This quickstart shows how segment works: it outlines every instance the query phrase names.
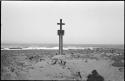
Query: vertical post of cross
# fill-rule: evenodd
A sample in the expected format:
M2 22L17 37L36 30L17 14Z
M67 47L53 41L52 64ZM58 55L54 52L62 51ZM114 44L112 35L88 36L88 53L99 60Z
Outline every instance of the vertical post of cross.
M62 25L65 25L65 23L62 23L62 19L60 19L60 23L57 23L57 25L60 25L60 30L58 30L59 40L59 54L62 55L63 53L63 40L64 30L62 30Z

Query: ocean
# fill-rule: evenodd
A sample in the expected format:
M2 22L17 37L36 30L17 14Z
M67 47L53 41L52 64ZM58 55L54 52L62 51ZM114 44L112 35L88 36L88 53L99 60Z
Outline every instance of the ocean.
M32 49L30 50L35 49L52 49L52 50L56 49L57 51L58 47L59 49L58 44L11 44L7 43L9 44L5 43L7 44L3 43L5 44L1 44L1 50L14 50L12 49L16 50L14 49L21 50L25 50L29 49L27 50ZM63 47L64 50L73 49L78 49L93 48L113 48L124 49L124 44L64 44Z

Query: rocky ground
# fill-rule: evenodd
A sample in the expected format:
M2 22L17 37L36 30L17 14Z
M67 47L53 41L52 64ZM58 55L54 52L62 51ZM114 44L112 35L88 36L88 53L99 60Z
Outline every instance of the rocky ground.
M101 49L92 50L88 49L89 50L68 50L63 52L66 54L62 55L59 55L57 54L57 50L1 50L1 79L4 80L79 80L86 81L89 74L91 74L92 70L97 70L100 75L104 77L105 81L124 81L124 52L122 51L105 51Z

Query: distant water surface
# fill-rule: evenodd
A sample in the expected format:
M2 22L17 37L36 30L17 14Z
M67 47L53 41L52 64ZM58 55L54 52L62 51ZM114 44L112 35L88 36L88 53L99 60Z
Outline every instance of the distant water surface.
M93 47L107 48L117 48L124 49L124 45L122 44L64 44L64 46L63 44L64 48L80 48ZM28 47L33 48L37 47L38 49L38 47L51 48L58 48L58 44L1 44L1 48L30 48Z

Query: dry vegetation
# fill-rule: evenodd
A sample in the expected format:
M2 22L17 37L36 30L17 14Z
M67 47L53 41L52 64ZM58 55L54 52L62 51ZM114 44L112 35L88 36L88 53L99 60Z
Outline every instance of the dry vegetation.
M72 68L76 68L75 65L80 67L84 69L84 65L86 66L88 65L85 65L88 61L89 64L89 60L86 59L90 59L96 60L103 59L99 57L105 57L111 60L112 60L112 64L110 64L114 67L118 67L120 72L122 72L124 75L124 49L104 48L98 48L91 50L92 49L79 50L75 50L69 49L71 50L65 50L64 53L66 57L62 61L56 60L58 61L52 61L53 59L51 58L57 54L57 50L1 50L1 79L4 80L21 80L34 79L28 77L34 76L36 76L31 74L32 70L35 74L35 68L38 68L38 66L43 69L45 67L46 69L42 71L47 73L48 69L52 69L52 74L53 75L48 75L50 74L46 75L50 77L50 78L50 80L54 78L56 80L60 80L65 78L65 80L72 80L70 79L80 80L79 77L78 72L80 71L74 71L76 70ZM84 77L82 80L86 80L85 77L87 77L88 74L91 73L89 69L87 73L81 72L81 76ZM57 77L53 72L54 72L57 72L53 70L55 69L56 70L55 68L60 69L58 70L62 73L56 73ZM81 59L86 62L84 63L81 61L79 61ZM43 79L45 79L44 76L43 74ZM64 72L64 73L61 72L65 71ZM39 64L41 65L40 67ZM102 72L101 70L100 73ZM49 79L49 78L45 78L48 79ZM41 64L39 63L43 63ZM82 65L80 64L84 64ZM78 61L78 64L77 62ZM91 65L91 62L90 63ZM69 66L70 65L72 66ZM51 73L51 70L50 71ZM68 74L70 75L67 75Z

